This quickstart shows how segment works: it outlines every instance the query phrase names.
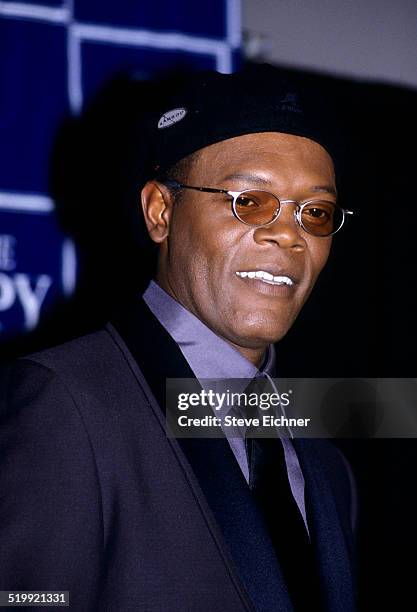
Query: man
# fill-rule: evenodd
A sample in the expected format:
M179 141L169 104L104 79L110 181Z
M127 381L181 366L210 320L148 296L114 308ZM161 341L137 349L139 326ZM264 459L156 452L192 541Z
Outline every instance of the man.
M275 343L287 333L309 295L329 255L332 234L342 226L345 212L337 207L333 135L320 125L313 100L298 98L292 89L277 82L273 68L264 67L234 75L202 74L168 95L145 121L151 170L141 193L142 210L150 238L159 246L157 273L142 298L122 310L106 329L18 362L5 376L1 420L0 588L7 591L42 590L68 591L72 610L206 611L211 612L316 610L349 611L354 609L352 509L354 501L348 469L339 453L326 441L276 439L266 442L224 435L214 439L172 439L165 432L166 379L252 378L275 376Z

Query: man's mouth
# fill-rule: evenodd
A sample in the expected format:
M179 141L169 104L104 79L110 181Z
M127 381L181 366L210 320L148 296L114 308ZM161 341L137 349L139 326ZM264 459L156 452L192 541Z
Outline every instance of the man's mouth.
M282 285L290 287L294 285L294 280L290 276L284 275L274 275L268 272L261 270L253 271L252 269L247 271L237 271L236 275L242 278L246 278L255 279L259 280L267 284L278 286L282 286Z

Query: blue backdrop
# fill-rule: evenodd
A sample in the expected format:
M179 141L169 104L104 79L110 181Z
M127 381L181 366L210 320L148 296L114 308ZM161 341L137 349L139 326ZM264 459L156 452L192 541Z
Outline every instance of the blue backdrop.
M57 128L66 115L80 113L85 103L111 75L122 70L133 70L145 76L178 64L217 69L222 72L231 72L235 68L240 42L240 0L208 0L201 2L190 0L152 0L120 0L116 3L88 0L41 0L20 2L0 1L0 339L36 327L40 318L60 296L71 295L76 285L76 254L72 241L60 232L54 214L54 204L48 194L48 169L52 145Z

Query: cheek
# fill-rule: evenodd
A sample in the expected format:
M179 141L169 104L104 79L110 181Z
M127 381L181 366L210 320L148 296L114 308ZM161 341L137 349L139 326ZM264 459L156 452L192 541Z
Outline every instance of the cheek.
M224 277L231 272L229 263L240 243L240 227L236 227L234 219L222 212L218 214L205 210L205 214L196 214L195 210L189 211L185 205L173 219L168 250L171 270L184 286L188 283L188 291L194 287L202 299L216 301L220 300L227 286ZM198 207L198 201L193 204Z
M321 271L324 267L328 259L332 241L332 237L326 238L317 238L312 240L309 245L311 275L313 283L316 281Z

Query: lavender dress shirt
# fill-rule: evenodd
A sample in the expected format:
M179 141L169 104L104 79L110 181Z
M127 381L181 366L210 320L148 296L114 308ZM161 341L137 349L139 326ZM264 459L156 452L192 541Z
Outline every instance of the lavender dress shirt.
M262 366L259 370L226 341L211 330L199 319L168 294L156 283L156 282L151 281L143 296L145 302L154 315L178 345L193 372L198 380L203 383L204 379L215 379L240 378L251 379L258 375L267 375L271 377L275 376L275 349L273 345L269 345L267 355ZM291 490L308 531L305 507L304 488L304 477L291 440L287 438L281 438L284 450L287 472ZM249 471L245 447L244 437L228 436L226 430L225 435L243 474L247 482L249 481Z

